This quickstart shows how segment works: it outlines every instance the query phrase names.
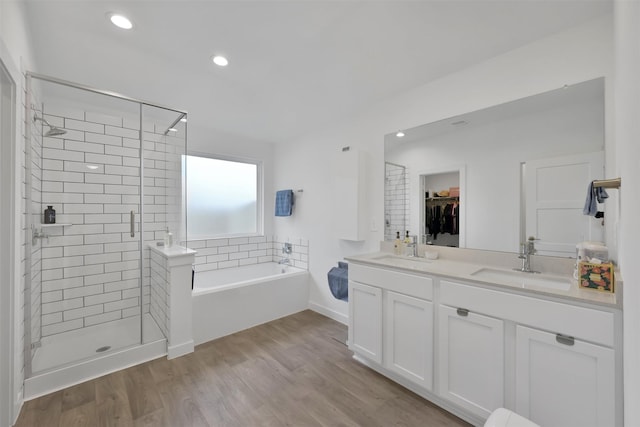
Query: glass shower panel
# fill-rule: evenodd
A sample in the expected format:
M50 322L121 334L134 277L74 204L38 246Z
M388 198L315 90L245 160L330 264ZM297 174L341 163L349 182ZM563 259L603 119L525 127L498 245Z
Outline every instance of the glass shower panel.
M140 344L142 304L141 283L141 176L140 105L130 101L48 81L39 81L31 86L31 136L28 151L28 175L31 202L28 206L31 235L27 242L31 265L29 333L32 350L31 373L36 373ZM55 224L49 224L42 215L48 206L55 210Z
M147 105L142 105L143 177L143 287L142 292L143 308L143 342L156 338L153 331L158 326L163 336L168 337L169 320L168 315L168 278L162 258L150 251L149 246L164 245L166 232L171 233L174 246L183 245L186 238L186 213L183 197L182 157L186 154L187 114L169 109Z

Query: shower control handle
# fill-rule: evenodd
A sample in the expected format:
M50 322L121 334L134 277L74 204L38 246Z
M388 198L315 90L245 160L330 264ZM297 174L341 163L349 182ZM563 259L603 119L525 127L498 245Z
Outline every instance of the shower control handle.
M131 210L130 213L130 233L131 237L135 237L135 214L133 210Z

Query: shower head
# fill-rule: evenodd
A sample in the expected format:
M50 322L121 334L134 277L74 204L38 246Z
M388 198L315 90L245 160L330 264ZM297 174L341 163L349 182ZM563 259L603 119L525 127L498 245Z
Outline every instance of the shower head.
M33 120L35 122L39 120L41 121L49 127L49 129L44 135L44 136L49 137L54 136L58 136L66 134L67 132L66 130L53 126L46 121L46 119L39 117L36 115Z
M50 126L50 130L45 133L45 136L49 137L52 136L58 136L66 134L68 132L65 130L54 126L48 125Z

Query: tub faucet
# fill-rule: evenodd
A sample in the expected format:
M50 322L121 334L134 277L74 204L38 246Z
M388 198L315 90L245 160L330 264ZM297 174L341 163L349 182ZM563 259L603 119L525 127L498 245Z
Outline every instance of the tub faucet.
M520 252L518 258L522 260L522 264L521 268L514 268L514 270L529 273L540 273L531 269L531 265L530 256L537 252L534 245L535 237L530 236L526 242L520 244Z
M279 259L278 264L284 265L283 264L291 265L290 264L290 259L288 258L284 258L280 260Z

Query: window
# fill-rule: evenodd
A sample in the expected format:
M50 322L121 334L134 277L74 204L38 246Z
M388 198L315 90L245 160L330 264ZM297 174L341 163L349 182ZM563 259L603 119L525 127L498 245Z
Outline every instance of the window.
M189 155L184 157L186 161L187 235L189 240L244 235L253 235L261 232L262 210L261 183L261 164L257 162L232 160Z

